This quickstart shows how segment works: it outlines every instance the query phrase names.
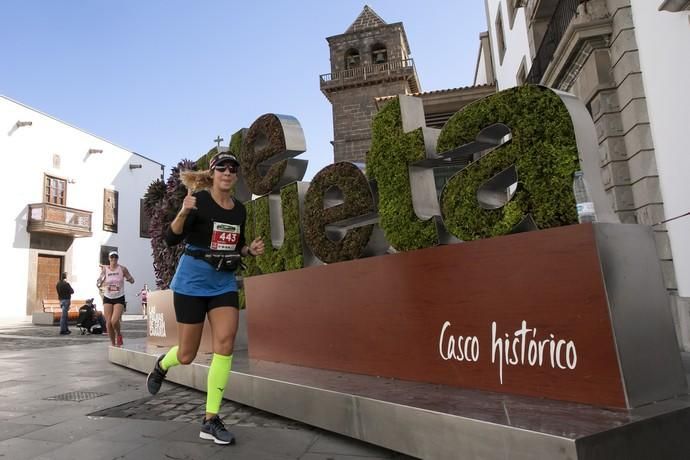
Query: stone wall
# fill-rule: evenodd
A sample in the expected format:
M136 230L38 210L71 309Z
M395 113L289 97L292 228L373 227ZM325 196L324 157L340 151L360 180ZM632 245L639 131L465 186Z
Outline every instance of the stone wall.
M575 94L587 104L594 121L598 139L602 181L615 211L623 223L638 223L653 226L657 249L666 287L669 293L679 339L683 348L690 351L690 301L677 296L677 287L669 239L664 225L653 225L665 219L654 148L645 94L633 19L629 0L591 0L578 8L578 15L572 22L557 50L542 83Z
M406 81L395 81L393 82L381 82L375 85L344 89L332 94L331 98L333 115L334 144L334 162L340 161L365 162L366 156L371 144L371 121L377 110L374 99L378 97L409 93L409 88Z

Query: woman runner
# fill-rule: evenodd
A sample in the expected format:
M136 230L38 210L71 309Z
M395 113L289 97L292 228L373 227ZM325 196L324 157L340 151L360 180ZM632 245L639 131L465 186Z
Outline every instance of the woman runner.
M167 229L166 242L171 246L185 240L186 245L171 284L178 329L179 343L156 361L154 368L147 378L147 389L152 394L157 394L168 371L173 366L192 363L197 353L202 335L204 321L207 313L211 327L213 352L207 380L206 413L201 426L200 437L221 444L234 444L234 435L227 431L218 414L231 367L234 342L237 329L239 312L238 289L234 269L240 257L257 256L264 253L264 243L260 237L246 245L244 233L246 211L244 205L231 195L240 165L235 156L228 153L219 153L210 160L210 171L182 173L182 178L188 190L180 211ZM205 188L200 191L193 194L193 189Z

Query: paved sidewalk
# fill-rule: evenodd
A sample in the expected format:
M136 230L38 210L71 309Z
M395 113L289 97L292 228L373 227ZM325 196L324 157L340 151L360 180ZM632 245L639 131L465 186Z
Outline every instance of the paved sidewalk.
M167 383L155 398L146 393L143 374L112 364L107 359L108 336L79 335L76 327L70 336L59 336L57 327L32 325L28 322L14 323L0 323L0 362L2 366L0 377L0 460L43 459L199 459L299 459L303 460L406 459L410 457L276 416L242 405L225 401L220 412L228 427L238 438L235 446L220 446L197 438L205 397L204 393ZM123 326L124 341L145 336L145 321L128 319Z

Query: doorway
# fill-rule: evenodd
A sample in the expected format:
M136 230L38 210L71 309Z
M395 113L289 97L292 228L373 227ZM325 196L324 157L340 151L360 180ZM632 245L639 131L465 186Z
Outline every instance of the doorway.
M63 256L43 255L39 254L37 268L37 288L36 293L38 301L35 307L35 311L42 311L42 301L45 299L57 299L56 285L60 279L60 276L63 270L64 260Z

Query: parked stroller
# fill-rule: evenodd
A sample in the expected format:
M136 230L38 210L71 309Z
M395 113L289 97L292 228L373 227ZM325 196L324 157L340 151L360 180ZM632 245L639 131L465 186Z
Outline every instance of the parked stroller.
M100 314L99 316L97 310L93 302L93 298L86 300L86 304L81 307L80 306L77 324L82 336L87 333L92 334L102 334L105 330L103 318Z

